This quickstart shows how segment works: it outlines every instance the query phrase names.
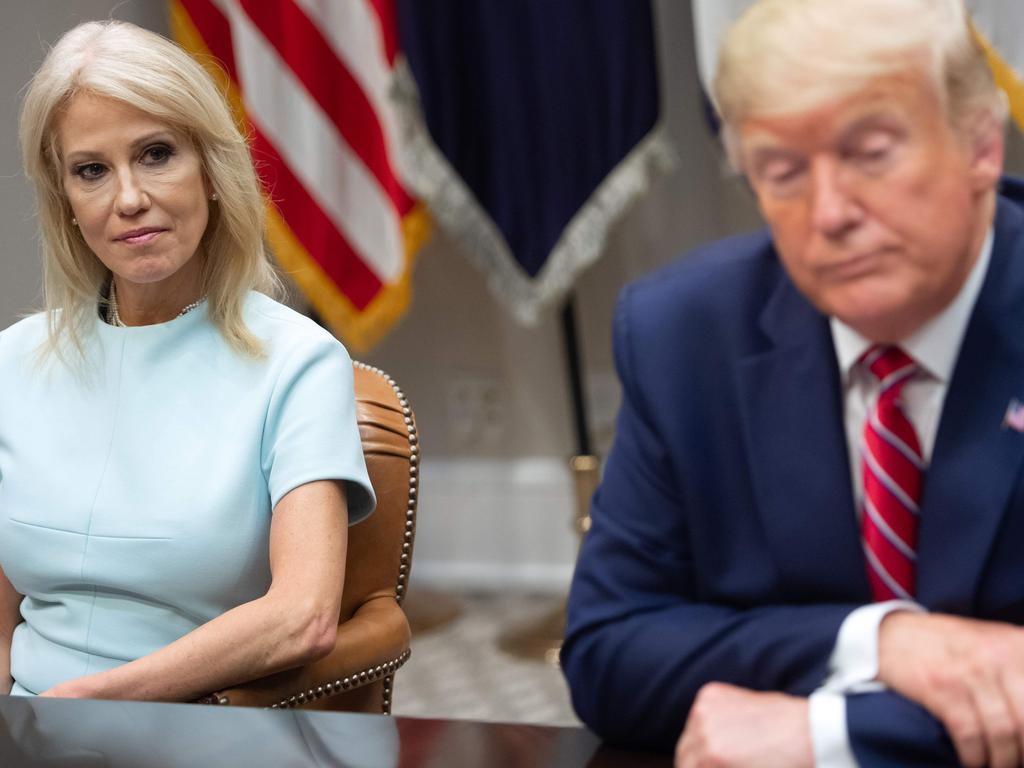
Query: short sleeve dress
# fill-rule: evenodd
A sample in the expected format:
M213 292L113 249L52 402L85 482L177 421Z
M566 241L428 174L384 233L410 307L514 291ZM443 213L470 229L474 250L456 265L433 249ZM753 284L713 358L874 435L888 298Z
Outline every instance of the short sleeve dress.
M40 363L37 352L46 335L46 316L34 315L0 332L0 566L24 599L11 650L12 693L39 693L63 681L112 668L157 650L235 606L264 595L270 584L268 553L270 520L280 499L297 486L319 479L345 480L351 524L370 514L376 501L366 471L356 423L351 362L343 346L312 321L259 293L250 293L243 309L248 328L265 343L266 355L256 360L234 353L208 318L206 305L164 324L119 329L96 319L95 332L86 339L86 364L78 371L54 362Z

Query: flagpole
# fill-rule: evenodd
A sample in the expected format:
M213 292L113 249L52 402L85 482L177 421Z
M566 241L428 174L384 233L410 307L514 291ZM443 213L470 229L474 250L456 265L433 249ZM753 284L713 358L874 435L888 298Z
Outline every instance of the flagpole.
M561 310L562 336L569 381L570 395L573 412L576 438L576 455L591 455L591 444L587 416L587 406L584 395L581 370L578 333L576 323L576 309L575 294L570 292Z
M581 538L590 527L589 506L591 497L598 484L600 463L598 457L593 453L583 381L579 336L576 323L576 309L575 294L569 293L561 311L561 324L571 407L573 415L576 453L569 460L575 494L572 527ZM565 603L564 598L557 608L534 621L503 634L498 643L503 650L519 657L544 660L553 665L559 664L559 653L565 629Z
M573 527L581 538L590 527L589 507L591 498L597 486L599 477L599 459L592 447L586 398L583 382L583 367L576 321L576 307L575 292L569 292L561 312L563 341L576 436L576 452L569 460L575 492L575 504Z

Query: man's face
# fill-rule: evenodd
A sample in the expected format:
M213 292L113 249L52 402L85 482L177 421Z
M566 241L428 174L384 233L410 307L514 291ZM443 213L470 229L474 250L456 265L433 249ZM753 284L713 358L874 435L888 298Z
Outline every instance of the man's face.
M835 316L875 342L894 342L906 337L948 305L959 290L976 259L990 222L992 194L1002 166L1002 137L996 125L981 138L964 138L952 129L932 83L922 75L910 73L876 79L858 93L799 115L745 119L737 126L741 159L784 265L796 285L824 314Z

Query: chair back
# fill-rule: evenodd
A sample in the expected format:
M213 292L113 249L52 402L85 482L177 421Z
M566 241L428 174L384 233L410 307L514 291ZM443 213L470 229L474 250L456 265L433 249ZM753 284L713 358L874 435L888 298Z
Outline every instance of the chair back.
M380 370L357 362L353 365L358 426L369 476L377 498L377 507L374 513L350 529L344 591L340 620L345 621L365 602L380 596L391 596L401 605L407 588L413 552L419 480L419 449L415 418L405 396L392 379Z
M378 502L374 513L349 529L344 588L335 647L326 657L294 669L287 670L204 696L198 701L211 704L372 712L390 712L393 675L409 657L410 629L401 605L406 593L412 560L419 484L419 443L414 415L404 395L391 377L376 368L358 362L354 364L354 387L358 426L368 472Z
M419 444L414 414L404 394L392 378L378 368L354 362L354 386L358 426L369 477L377 498L377 507L372 515L350 528L344 589L339 622L346 623L364 604L377 599L394 600L400 605L407 589L412 561L419 485ZM365 686L331 698L332 709L344 707L346 698L351 699L355 710L389 711L393 673L382 675L379 685ZM375 698L378 687L382 698L380 706L365 706L354 699ZM403 663L408 656L408 652L396 661L395 669Z

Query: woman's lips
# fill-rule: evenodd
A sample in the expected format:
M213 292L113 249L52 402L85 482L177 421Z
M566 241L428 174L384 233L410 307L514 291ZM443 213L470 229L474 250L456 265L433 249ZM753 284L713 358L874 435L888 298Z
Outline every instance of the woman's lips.
M142 245L150 243L166 230L148 230L136 233L130 233L119 238L117 241L131 245Z

